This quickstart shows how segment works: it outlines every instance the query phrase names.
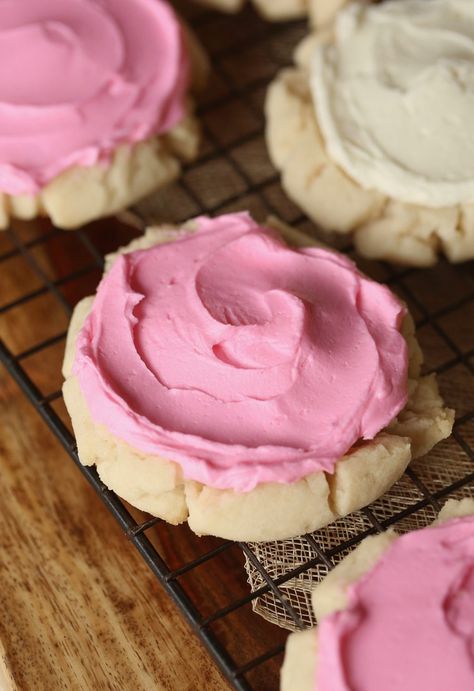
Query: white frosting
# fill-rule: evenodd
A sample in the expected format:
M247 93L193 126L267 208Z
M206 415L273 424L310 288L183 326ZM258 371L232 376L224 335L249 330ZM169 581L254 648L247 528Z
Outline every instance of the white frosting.
M439 207L474 202L474 0L394 0L375 6L353 3L340 13L336 22L334 43L316 49L311 68L311 85L319 122L329 154L363 188L376 189L397 200L432 207Z

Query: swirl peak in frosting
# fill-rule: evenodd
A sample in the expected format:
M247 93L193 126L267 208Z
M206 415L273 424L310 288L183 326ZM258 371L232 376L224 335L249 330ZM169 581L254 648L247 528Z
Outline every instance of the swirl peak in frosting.
M0 191L15 195L36 193L61 172L74 165L89 166L108 158L119 144L136 142L167 131L183 118L183 103L188 80L188 67L179 23L171 7L162 0L19 0L1 0L0 5L0 62L4 67L0 72Z
M474 202L474 3L470 0L404 0L369 6L360 2L352 3L338 14L334 42L317 48L311 67L311 82L318 119L330 157L364 188L372 188L400 201L431 207L440 207Z
M474 687L474 516L469 516L429 528L409 533L395 540L373 569L350 587L348 608L324 618L318 627L318 658L316 687L321 691L351 691L358 688L367 691L418 691L425 689L432 691L471 691Z
M180 464L185 477L217 488L247 491L264 482L290 483L317 471L334 472L335 463L360 439L371 439L399 413L407 398L407 345L399 330L405 311L388 289L367 279L343 256L321 249L290 250L272 230L258 226L247 213L195 220L196 233L185 233L176 241L120 256L100 284L93 307L78 338L74 368L93 419L140 451L165 457Z

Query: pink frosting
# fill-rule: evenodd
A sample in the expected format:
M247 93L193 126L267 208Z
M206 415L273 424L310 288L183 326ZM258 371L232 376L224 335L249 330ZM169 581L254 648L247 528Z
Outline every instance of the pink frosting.
M88 166L107 158L120 143L137 141L168 130L183 118L183 100L188 80L188 68L180 27L170 6L161 0L1 0L0 5L0 65L5 66L0 71L0 191L12 194L35 193L58 174L72 165Z
M467 517L434 527L407 534L395 541L372 570L349 589L349 604L347 608L324 619L319 627L318 661L316 687L320 691L472 691L474 687L474 517Z
M407 347L398 329L405 310L388 289L367 279L343 256L320 249L290 250L273 231L258 226L246 213L196 220L198 231L170 243L120 257L100 284L92 310L78 338L74 368L94 421L103 424L115 435L145 453L164 456L180 463L185 477L215 487L247 491L264 482L290 483L317 471L333 472L336 461L359 439L372 439L405 405L407 394Z

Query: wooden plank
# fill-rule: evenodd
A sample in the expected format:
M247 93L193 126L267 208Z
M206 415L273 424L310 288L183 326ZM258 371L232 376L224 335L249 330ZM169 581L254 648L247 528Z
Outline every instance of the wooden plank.
M90 690L111 689L146 691L157 689L207 689L216 691L228 688L208 655L138 554L127 541L118 526L13 381L0 370L0 467L1 489L0 536L0 690L18 689L22 691ZM59 333L68 321L52 299L42 296L30 304L0 317L0 334L16 352L33 345L38 338ZM0 305L38 287L38 282L22 260L14 259L0 266ZM25 361L30 375L48 391L59 384L60 345ZM50 257L37 253L45 271L51 271ZM10 248L3 237L0 241L0 254ZM54 351L55 365L50 360L50 351ZM42 232L24 227L23 232Z

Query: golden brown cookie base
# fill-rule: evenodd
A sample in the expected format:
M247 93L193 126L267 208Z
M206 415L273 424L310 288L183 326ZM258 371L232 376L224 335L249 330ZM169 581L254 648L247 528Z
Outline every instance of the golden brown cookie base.
M349 0L252 0L255 6L262 16L267 19L277 21L281 21L309 16L314 24L320 26L331 21L337 12ZM228 13L235 13L241 10L245 5L247 0L195 0L195 2Z
M280 21L306 16L308 12L308 5L311 0L252 0L256 8L266 19ZM246 0L196 0L198 3L226 13L235 13L241 10L246 3Z
M65 229L74 229L96 219L114 214L133 204L152 192L177 178L180 172L182 158L192 159L197 153L199 138L197 122L189 116L165 137L156 137L134 145L123 145L117 149L110 164L99 164L89 167L74 167L59 175L36 196L12 196L0 193L0 228L7 228L11 218L29 220L42 215L49 216L55 226Z

